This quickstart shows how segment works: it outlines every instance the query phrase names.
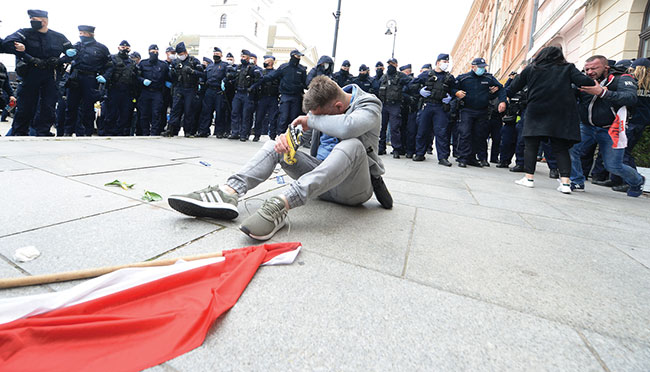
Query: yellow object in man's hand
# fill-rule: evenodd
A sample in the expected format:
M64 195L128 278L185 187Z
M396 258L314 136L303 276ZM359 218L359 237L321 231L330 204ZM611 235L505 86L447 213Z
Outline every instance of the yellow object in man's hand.
M300 128L289 125L287 129L286 136L287 142L289 147L289 151L284 154L284 160L286 164L291 165L296 164L297 160L295 159L295 155L301 143L303 133Z

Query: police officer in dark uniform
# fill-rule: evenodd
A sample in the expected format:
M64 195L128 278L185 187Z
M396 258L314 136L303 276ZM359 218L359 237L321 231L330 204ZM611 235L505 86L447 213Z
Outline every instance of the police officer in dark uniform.
M142 88L141 94L138 99L138 109L140 116L140 130L143 136L151 135L156 136L160 135L162 128L163 92L166 82L171 81L169 66L164 60L159 59L159 47L155 44L149 45L149 58L141 61L137 66L137 78Z
M269 134L272 140L279 134L277 126L279 97L279 89L280 81L276 79L260 84L259 91L259 99L257 107L255 123L255 136L253 141L259 141L261 134ZM275 57L268 55L264 57L264 68L262 72L263 77L275 72L274 65Z
M272 80L280 80L279 90L280 97L278 128L276 135L285 132L289 124L302 113L302 99L304 91L307 87L306 82L306 75L307 77L306 67L300 64L300 59L304 55L297 50L290 51L290 61L282 65L275 71L264 76L260 84L268 82Z
M118 54L112 55L109 65L104 75L107 81L108 92L105 105L106 113L104 120L105 134L111 136L125 136L129 135L131 126L130 120L132 116L133 106L133 100L135 96L136 83L138 85L136 64L129 58L130 44L125 39L118 45Z
M382 62L378 61L375 66L375 75L373 78L373 82L372 89L371 93L378 95L379 89L380 80L384 73L384 66Z
M255 107L254 95L255 83L261 79L261 74L250 61L249 63L251 52L245 49L241 51L240 64L231 68L228 74L228 78L236 88L236 92L232 102L231 123L231 135L227 138L235 140L238 139L243 142L247 141L251 129Z
M213 63L208 65L205 72L205 93L202 104L201 115L199 123L199 137L208 137L210 134L210 128L213 116L216 111L214 135L218 138L223 138L225 131L225 97L223 89L224 83L228 69L228 63L222 60L222 52L220 48L214 46L213 51Z
M341 87L351 84L354 77L349 72L351 64L348 60L344 60L342 64L341 69L337 72L333 74L332 79Z
M386 154L386 130L390 128L392 151L393 158L399 159L402 152L406 153L402 145L400 128L401 126L401 105L403 98L402 90L405 85L409 83L411 79L401 71L397 71L397 60L392 58L387 61L388 65L387 73L380 78L378 96L383 103L382 116L382 123L379 142L379 146L378 155Z
M487 111L489 103L490 95L496 93L499 99L498 112L502 113L506 107L506 94L500 82L485 70L486 64L484 58L475 58L472 62L472 71L458 76L455 82L455 86L452 90L457 98L461 100L460 121L458 125L459 139L458 163L459 167L465 167L469 164L477 167L490 166L486 158L477 160L476 156L486 144L487 132Z
M307 87L315 77L323 75L327 76L332 78L334 66L334 63L331 57L324 55L319 58L316 66L311 69L307 76L306 83Z
M198 91L199 78L204 72L200 61L196 58L189 55L185 46L184 42L180 42L175 49L177 58L172 62L171 71L171 76L173 83L173 98L172 109L169 122L169 129L163 134L170 137L178 134L181 124L181 116L183 120L184 137L191 137L193 120L195 112L193 110Z
M3 116L5 113L7 103L15 103L16 101L13 90L10 84L9 79L8 72L4 64L0 61L0 90L2 90L0 93L0 107L3 111ZM3 91L5 93L7 102L6 102L2 95ZM0 41L1 44L1 38Z
M495 167L500 168L508 168L515 153L518 137L517 124L523 117L527 101L527 87L518 92L508 99L508 104L504 113L503 119L503 126L501 129L501 138L499 158L499 164ZM517 76L517 72L511 72L504 86L507 91L514 78ZM523 153L521 159L521 166L523 171Z
M369 68L363 63L359 68L359 75L352 80L352 83L358 85L364 92L372 93L373 79L369 74Z
M108 81L103 75L108 65L110 58L110 52L106 46L96 41L94 37L95 27L86 25L78 26L80 41L73 47L78 51L74 57L64 57L65 60L71 59L71 74L68 80L67 104L64 136L71 136L73 132L78 136L91 136L94 130L94 103L100 99L99 84L104 84ZM79 112L81 116L81 126L76 126Z
M400 67L400 71L406 74L409 78L409 83L403 87L403 96L401 116L402 116L402 124L400 129L402 145L404 149L406 157L412 159L415 153L417 129L417 120L416 120L419 103L419 89L410 86L410 82L414 79L412 72L412 68L411 64L408 64Z
M165 82L163 90L163 103L161 115L161 131L164 131L167 126L168 118L168 113L171 109L171 106L173 102L172 93L172 88L171 75L169 75L168 81ZM168 64L168 70L172 71L171 70L172 61L176 58L176 52L174 47L170 46L165 49L166 57L164 61Z
M16 71L22 80L17 93L17 109L12 126L12 134L16 136L27 136L38 107L41 114L41 121L43 127L36 128L36 135L50 135L49 128L55 121L54 115L56 102L58 97L55 80L55 70L61 63L60 55L65 52L69 55L75 55L76 51L68 39L63 35L48 28L48 12L41 10L28 10L31 28L23 28L8 36L2 43L2 50L16 55Z

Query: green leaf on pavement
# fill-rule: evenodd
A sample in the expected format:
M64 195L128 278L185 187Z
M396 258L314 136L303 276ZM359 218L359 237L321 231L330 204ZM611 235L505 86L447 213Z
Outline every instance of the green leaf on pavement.
M115 180L115 181L108 183L105 184L105 186L116 186L120 187L125 190L127 190L133 187L136 184L128 184L124 182L118 181L120 180Z
M162 200L162 196L154 192L149 191L145 191L144 196L143 194L142 200L150 202L153 202Z

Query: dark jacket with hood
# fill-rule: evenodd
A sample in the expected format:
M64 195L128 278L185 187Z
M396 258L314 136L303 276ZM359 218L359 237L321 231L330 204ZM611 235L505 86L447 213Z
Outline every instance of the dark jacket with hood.
M637 84L634 78L630 75L614 71L613 70L600 84L608 90L600 97L589 94L583 92L579 92L579 110L581 122L584 124L600 127L608 127L615 121L616 113L622 106L627 106L631 111L637 103Z
M332 59L328 56L321 56L318 61L317 66L311 69L307 77L306 81L307 87L315 77L323 75L327 76L331 78L333 73L334 63ZM322 64L328 63L329 65L326 70Z

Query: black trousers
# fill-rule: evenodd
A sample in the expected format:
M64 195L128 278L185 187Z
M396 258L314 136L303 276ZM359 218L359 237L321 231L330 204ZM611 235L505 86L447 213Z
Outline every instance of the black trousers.
M524 137L525 146L524 155L524 169L527 174L534 174L536 165L539 146L541 141L550 140L551 148L556 158L558 169L561 177L570 177L571 173L571 160L569 150L573 144L571 141L564 139L552 137Z

